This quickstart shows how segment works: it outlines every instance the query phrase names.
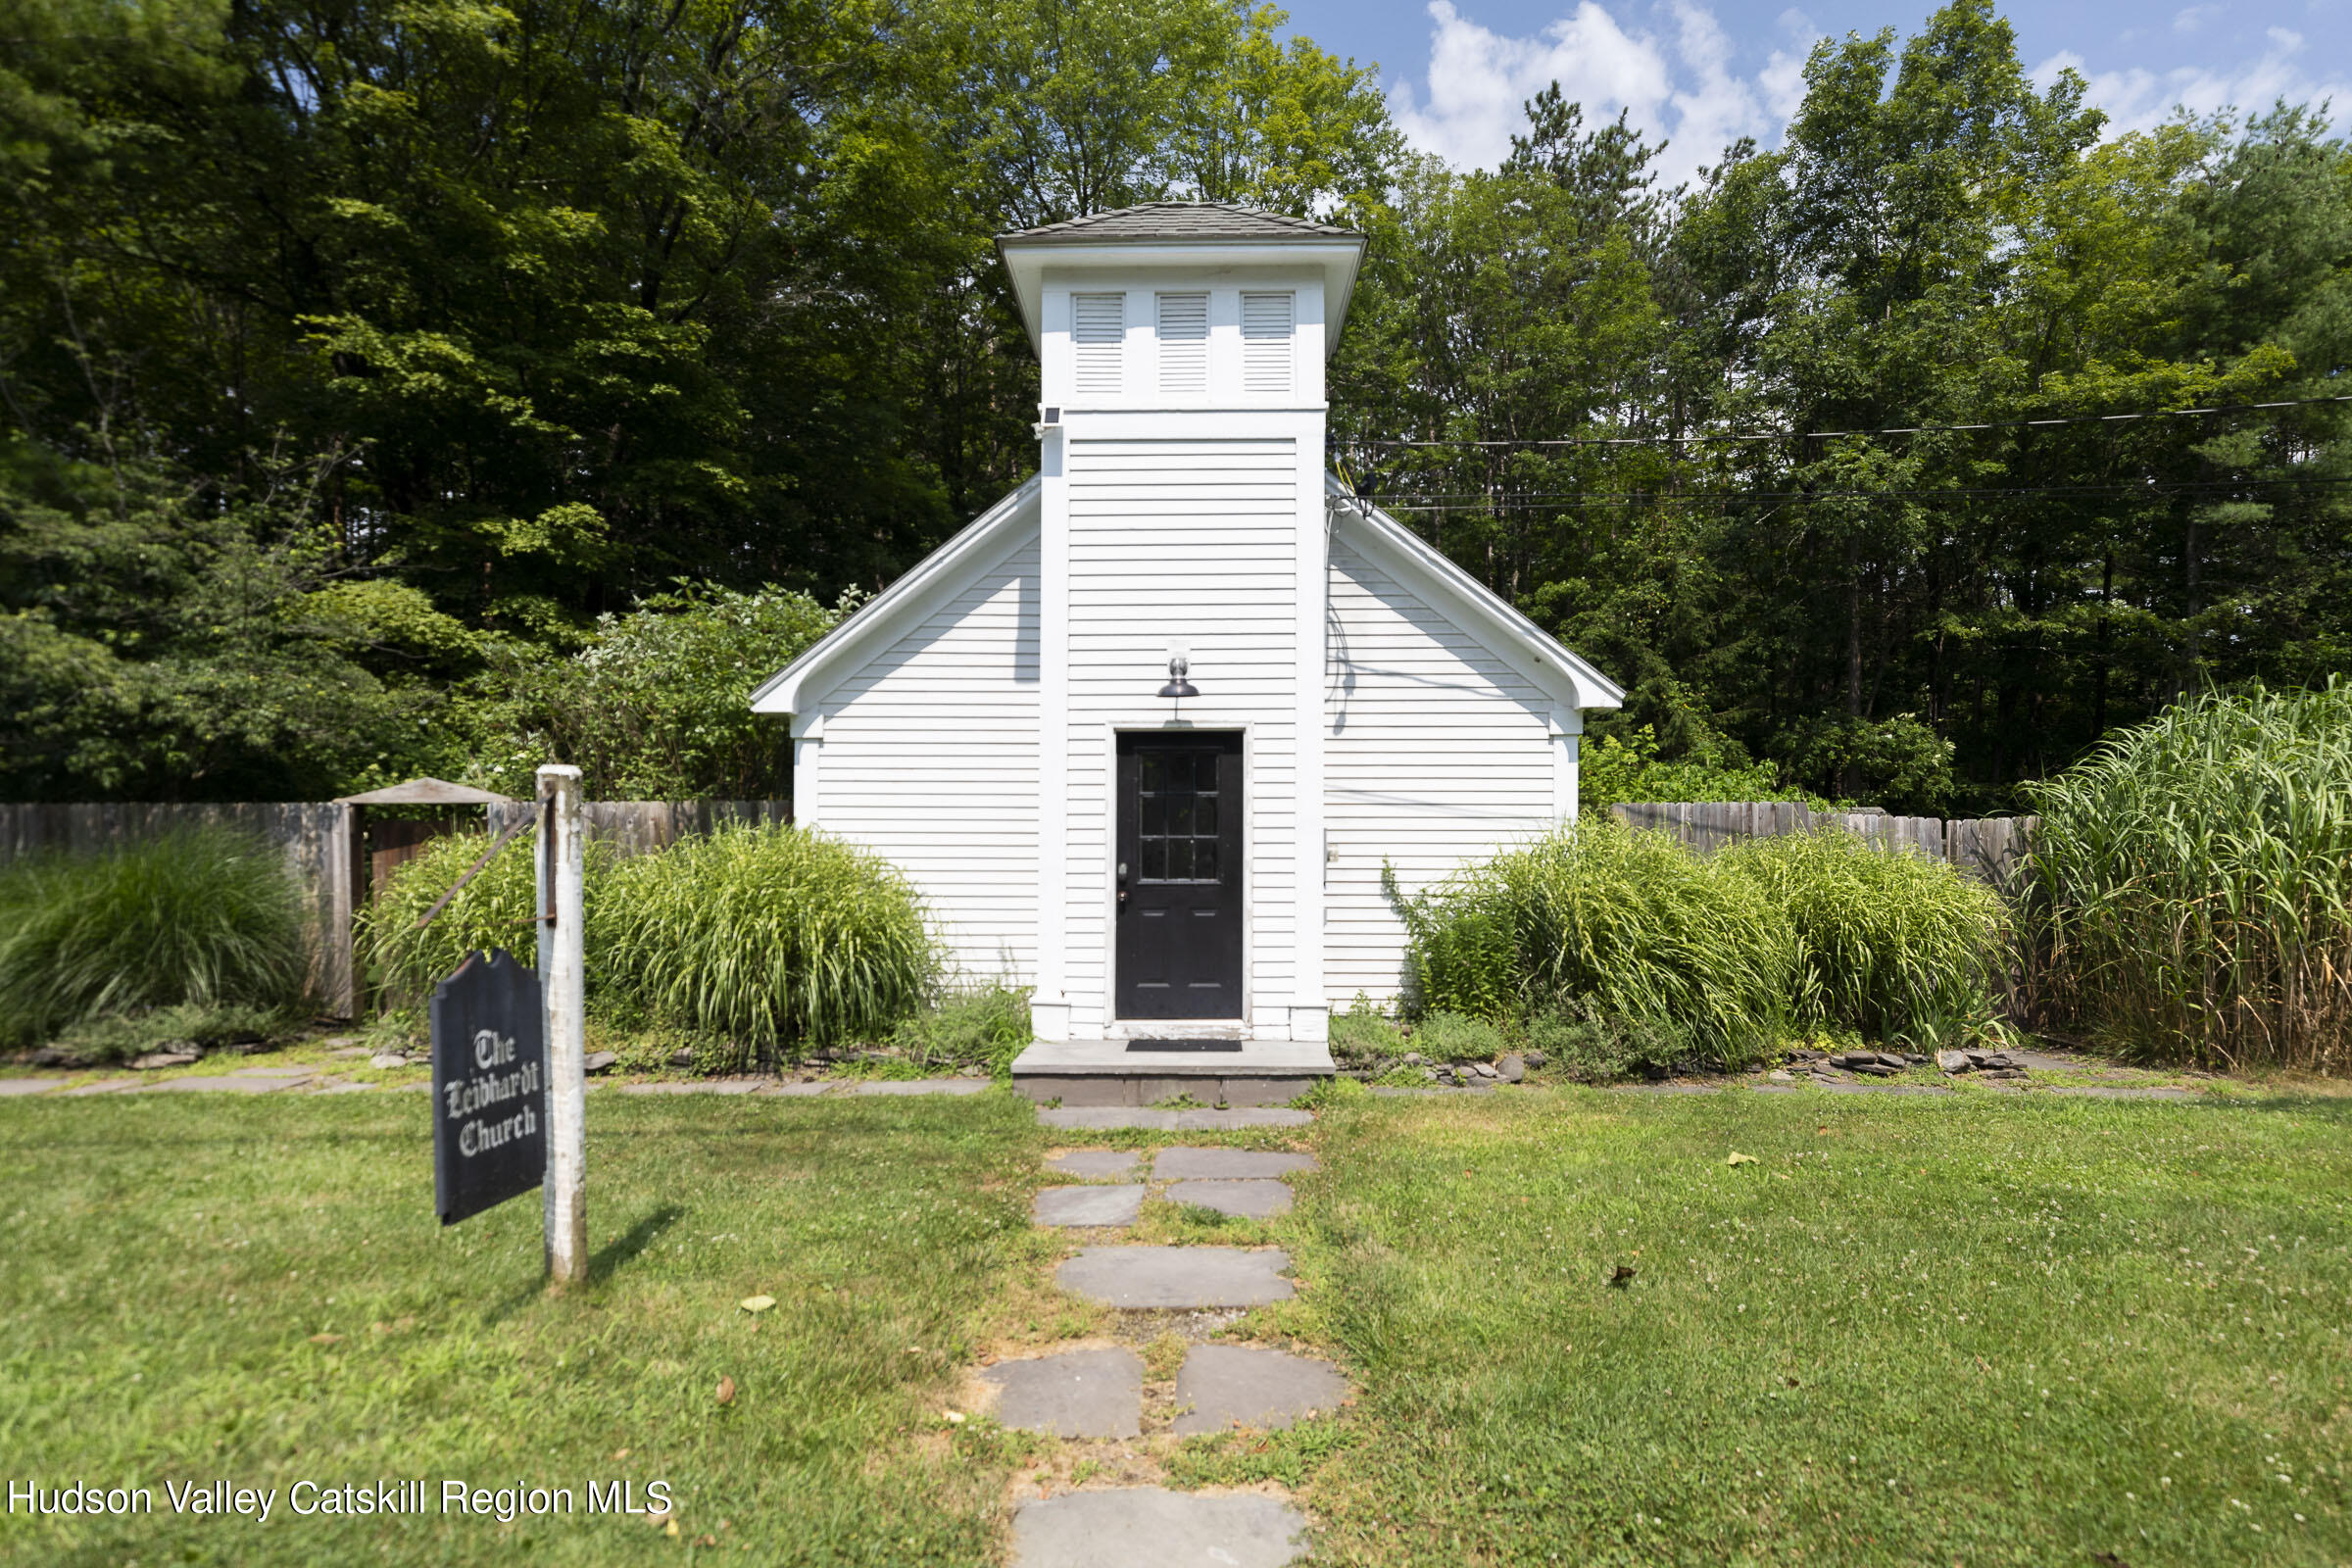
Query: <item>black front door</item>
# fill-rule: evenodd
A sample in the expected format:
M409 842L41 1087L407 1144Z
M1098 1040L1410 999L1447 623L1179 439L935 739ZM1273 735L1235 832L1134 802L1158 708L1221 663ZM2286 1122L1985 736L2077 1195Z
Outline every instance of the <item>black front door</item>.
M1117 1017L1129 1019L1202 1019L1243 1017L1242 737L1237 733L1122 734L1118 749L1117 890L1115 997Z

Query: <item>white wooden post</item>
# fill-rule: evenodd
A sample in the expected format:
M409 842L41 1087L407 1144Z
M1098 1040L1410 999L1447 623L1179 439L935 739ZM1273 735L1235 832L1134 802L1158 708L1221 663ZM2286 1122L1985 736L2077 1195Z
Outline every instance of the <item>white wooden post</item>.
M585 1234L584 847L581 772L576 766L550 763L536 771L543 836L539 858L538 966L543 992L548 1061L548 1162L544 1187L547 1269L552 1283L559 1287L583 1282L588 1268Z

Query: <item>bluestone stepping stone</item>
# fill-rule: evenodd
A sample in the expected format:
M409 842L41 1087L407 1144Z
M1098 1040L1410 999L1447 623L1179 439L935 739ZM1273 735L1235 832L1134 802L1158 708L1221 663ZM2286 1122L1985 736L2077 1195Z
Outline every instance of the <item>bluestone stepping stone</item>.
M233 1076L272 1077L306 1077L315 1075L320 1070L317 1067L296 1065L260 1065L235 1069Z
M1253 1493L1214 1494L1178 1494L1153 1487L1071 1493L1023 1503L1016 1512L1013 1527L1013 1568L1281 1568L1305 1554L1306 1520L1298 1511L1275 1497Z
M925 1079L921 1080L867 1080L857 1085L855 1093L861 1095L894 1096L946 1095L967 1096L981 1093L992 1087L992 1080L956 1079Z
M1144 1187L1137 1184L1120 1186L1101 1185L1053 1188L1040 1191L1033 1200L1033 1220L1040 1225L1072 1227L1132 1225L1138 1217Z
M1279 1178L1298 1171L1310 1171L1316 1168L1314 1157L1308 1154L1218 1149L1178 1148L1162 1149L1154 1158L1153 1177L1158 1180Z
M1138 1152L1089 1150L1073 1151L1050 1157L1046 1162L1049 1168L1062 1175L1086 1177L1125 1177L1133 1172L1141 1157Z
M36 1095L52 1091L67 1080L59 1078L10 1078L0 1080L0 1097Z
M1310 1112L1296 1108L1261 1106L1179 1111L1175 1113L1175 1129L1181 1131L1225 1131L1252 1127L1311 1125L1313 1118Z
M147 1092L188 1092L220 1091L254 1094L282 1091L292 1086L293 1080L276 1078L225 1076L190 1076L145 1086Z
M1250 1250L1223 1247L1091 1247L1059 1265L1055 1280L1064 1289L1104 1304L1128 1309L1259 1306L1293 1298L1294 1284L1280 1275L1291 1260L1281 1250Z
M1293 1195L1287 1183L1273 1179L1186 1181L1168 1186L1164 1195L1169 1202L1201 1206L1239 1218L1268 1218L1289 1212L1293 1204Z
M796 1098L825 1095L834 1086L831 1082L823 1080L806 1081L774 1081L756 1092L764 1097L777 1097Z
M980 1372L981 1379L999 1391L992 1412L1004 1427L1069 1438L1124 1439L1140 1436L1144 1363L1132 1350L1114 1348L1073 1350L1041 1357L1001 1362Z
M1075 1107L1040 1107L1037 1113L1040 1124L1054 1128L1095 1130L1141 1129L1166 1131L1175 1129L1177 1112L1142 1107L1107 1106L1079 1106Z
M1174 1421L1172 1431L1181 1435L1220 1431L1234 1424L1276 1431L1312 1412L1336 1412L1350 1392L1347 1381L1331 1363L1269 1349L1203 1344L1191 1348L1179 1372L1176 1389L1177 1404L1192 1407Z

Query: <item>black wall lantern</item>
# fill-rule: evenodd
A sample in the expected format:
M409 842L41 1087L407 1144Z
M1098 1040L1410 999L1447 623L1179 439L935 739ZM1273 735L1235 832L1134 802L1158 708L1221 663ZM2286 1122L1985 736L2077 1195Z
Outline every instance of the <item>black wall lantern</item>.
M1170 658L1167 664L1170 680L1156 694L1162 698L1175 699L1199 697L1199 691L1186 678L1189 671L1189 661L1184 655L1177 655Z

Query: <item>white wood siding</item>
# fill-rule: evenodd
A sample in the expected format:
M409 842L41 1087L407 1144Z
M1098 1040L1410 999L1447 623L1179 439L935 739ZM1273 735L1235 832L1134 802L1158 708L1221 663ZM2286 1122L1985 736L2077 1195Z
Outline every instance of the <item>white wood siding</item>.
M1068 760L1065 982L1075 1026L1111 1017L1112 782L1116 731L1161 727L1173 706L1156 695L1172 644L1188 648L1192 680L1203 695L1183 705L1183 718L1196 728L1246 730L1247 984L1254 1014L1291 1005L1297 922L1295 885L1298 589L1299 463L1296 442L1284 439L1072 439L1068 449Z
M1381 891L1384 858L1409 893L1442 879L1464 861L1546 830L1553 822L1558 743L1548 732L1554 703L1465 632L1408 592L1351 542L1344 518L1335 528L1330 553L1326 720L1326 987L1338 1010L1359 991L1380 1002L1396 997L1404 982L1405 930Z
M947 942L952 961L968 981L1031 982L1037 968L1039 550L1034 522L1022 544L824 696L819 829L874 851L906 872L920 890Z

